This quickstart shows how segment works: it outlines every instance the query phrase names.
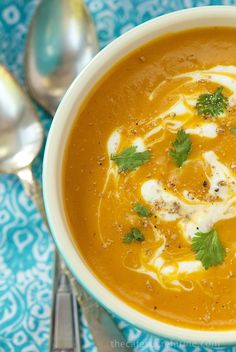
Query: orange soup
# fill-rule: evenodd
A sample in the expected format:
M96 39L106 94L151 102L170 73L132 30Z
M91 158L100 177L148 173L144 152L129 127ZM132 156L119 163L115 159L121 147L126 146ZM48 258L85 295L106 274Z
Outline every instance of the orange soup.
M82 254L92 271L107 287L124 301L139 311L158 320L180 326L208 330L236 329L236 243L235 239L236 219L236 30L232 28L204 28L168 35L149 43L133 52L113 67L97 84L81 107L68 140L63 167L63 187L64 207L75 245Z

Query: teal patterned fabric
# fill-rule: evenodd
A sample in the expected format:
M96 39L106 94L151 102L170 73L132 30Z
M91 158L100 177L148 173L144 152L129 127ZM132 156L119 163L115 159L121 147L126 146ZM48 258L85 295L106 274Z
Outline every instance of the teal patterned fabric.
M11 175L0 175L0 352L46 352L48 347L49 323L51 300L53 245L34 205L26 196L17 178ZM196 6L225 4L229 5L236 4L234 0L217 1L203 0L85 0L95 22L101 46L102 48L115 38L131 28L149 19L178 9ZM6 65L20 81L24 85L23 68L23 53L27 31L30 19L38 2L37 0L0 0L0 62ZM118 318L113 317L135 351L143 352L162 351L168 352L181 351L186 352L213 351L236 352L236 347L214 348L186 345L176 343L152 336L131 326ZM91 336L82 316L81 319L81 338L84 352L95 352L96 350ZM49 129L51 118L37 106L37 108L45 127L45 133ZM33 167L35 172L40 179L42 154Z

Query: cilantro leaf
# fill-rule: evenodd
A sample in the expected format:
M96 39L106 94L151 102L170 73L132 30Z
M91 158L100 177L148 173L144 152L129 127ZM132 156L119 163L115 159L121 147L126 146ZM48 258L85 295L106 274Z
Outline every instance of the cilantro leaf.
M151 156L151 152L147 150L143 152L138 152L136 151L137 147L135 146L131 146L131 147L124 149L121 153L116 155L112 154L111 154L110 159L115 162L118 166L119 167L119 171L131 171L144 164L149 160Z
M135 241L140 242L144 241L144 237L140 230L136 228L132 228L130 232L123 237L123 243L130 244L128 243L137 242Z
M150 211L141 204L139 203L135 203L133 207L133 209L139 216L144 217L150 217L152 215Z
M214 93L210 94L209 93L203 94L199 96L197 101L196 108L198 112L199 115L207 117L208 116L217 116L224 112L228 105L228 98L226 97L222 94L223 88L224 87L218 87Z
M230 132L234 135L236 135L236 127L231 127L230 130Z
M192 144L188 134L182 129L180 130L179 130L177 134L176 139L172 144L172 148L170 149L169 154L175 162L178 167L181 167L186 160L191 150Z
M209 267L217 265L222 263L223 262L226 255L226 252L220 241L216 230L212 228L212 230L206 233L201 232L197 232L194 236L192 240L192 249L196 254L196 258L202 262L203 267L207 270Z

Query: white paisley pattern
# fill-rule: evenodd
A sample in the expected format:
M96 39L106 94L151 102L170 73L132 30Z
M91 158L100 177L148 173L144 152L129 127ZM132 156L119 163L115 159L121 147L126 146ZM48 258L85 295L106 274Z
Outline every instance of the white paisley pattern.
M48 348L49 323L51 299L53 246L47 232L35 207L25 194L17 178L10 175L0 175L0 352L46 352ZM234 0L217 1L203 0L85 0L95 22L101 46L102 48L115 38L136 25L156 16L183 8L206 5L236 4ZM22 64L23 60L23 52L28 25L38 0L0 0L0 62L5 64L23 84L24 80ZM179 351L188 352L213 351L236 352L236 347L215 348L185 345L165 340L145 333L114 317L116 322L135 351L144 352L152 352L157 351L172 352ZM81 318L81 336L83 352L95 352L96 350L91 336L82 317ZM40 116L47 132L50 124L50 118L38 108ZM34 171L40 180L42 155L34 164Z

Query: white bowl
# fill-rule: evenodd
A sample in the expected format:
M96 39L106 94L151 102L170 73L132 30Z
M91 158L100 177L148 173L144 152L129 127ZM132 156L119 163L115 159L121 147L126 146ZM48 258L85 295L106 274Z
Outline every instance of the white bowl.
M43 188L45 205L50 227L57 246L74 276L94 298L109 310L139 328L154 334L183 342L216 345L234 344L236 340L236 330L226 331L206 331L184 328L161 322L141 313L128 305L109 290L92 272L89 267L74 246L71 239L70 230L67 224L63 210L62 193L62 164L65 147L71 127L77 115L79 107L96 82L117 62L123 57L130 52L155 38L171 32L176 32L189 29L204 27L223 26L236 27L236 7L228 6L215 6L213 7L205 7L183 10L163 16L147 22L133 29L113 42L100 52L75 80L68 90L55 115L49 134L46 147L43 169Z

